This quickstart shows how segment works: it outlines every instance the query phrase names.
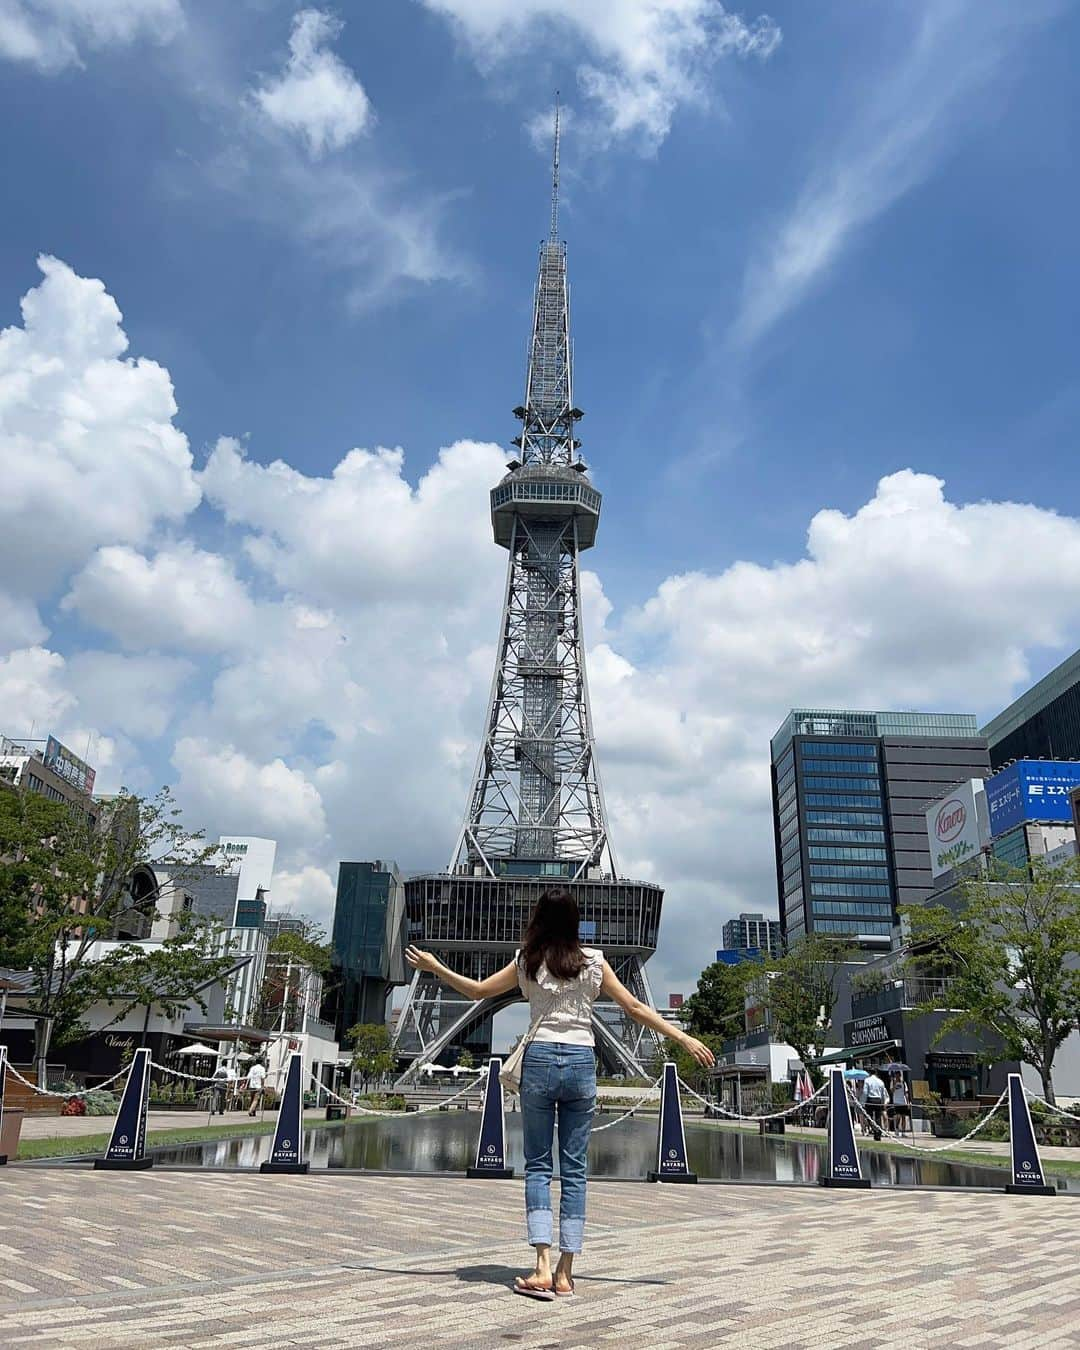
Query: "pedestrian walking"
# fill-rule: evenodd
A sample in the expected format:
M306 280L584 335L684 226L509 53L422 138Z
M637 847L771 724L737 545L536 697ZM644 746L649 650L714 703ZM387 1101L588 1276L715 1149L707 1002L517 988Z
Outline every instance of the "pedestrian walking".
M259 1060L255 1060L249 1067L247 1077L247 1088L250 1095L249 1110L248 1115L254 1117L258 1109L262 1108L265 1089L266 1075L266 1066Z
M226 1100L230 1085L230 1074L226 1065L219 1063L211 1079L212 1098L211 1114L225 1114Z
M515 958L496 974L479 981L456 975L434 956L410 945L405 954L411 968L431 972L466 997L480 999L520 989L529 1004L530 1021L522 1065L520 1095L523 1120L527 1241L535 1248L535 1268L514 1281L513 1292L543 1301L574 1294L573 1261L582 1249L586 1204L587 1149L596 1102L595 1046L591 1020L594 1001L602 994L614 1000L634 1021L681 1044L700 1064L711 1065L715 1059L708 1047L665 1019L622 985L599 949L581 946L579 906L566 888L551 888L540 895ZM553 1219L550 1194L556 1121L560 1169L559 1261L552 1271Z
M890 1104L889 1112L892 1128L900 1133L904 1133L905 1123L910 1127L911 1113L910 1100L906 1082L902 1072L891 1075L889 1088Z
M863 1102L864 1108L872 1123L873 1138L879 1142L882 1137L882 1119L888 1095L885 1083L874 1070L863 1082Z

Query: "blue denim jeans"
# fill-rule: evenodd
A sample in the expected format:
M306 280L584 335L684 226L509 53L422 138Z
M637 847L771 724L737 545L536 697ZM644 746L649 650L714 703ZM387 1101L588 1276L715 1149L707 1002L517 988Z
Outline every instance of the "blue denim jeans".
M553 1171L553 1140L556 1118L558 1122L560 1185L560 1250L569 1253L581 1252L586 1204L587 1151L596 1098L594 1051L591 1047L534 1041L525 1050L521 1082L525 1167L527 1231L529 1244L552 1244L553 1228L550 1188Z

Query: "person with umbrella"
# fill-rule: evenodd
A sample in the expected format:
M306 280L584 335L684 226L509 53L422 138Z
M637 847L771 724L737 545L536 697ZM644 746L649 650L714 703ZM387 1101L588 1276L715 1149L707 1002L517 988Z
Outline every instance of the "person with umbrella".
M889 1122L891 1127L903 1134L905 1121L910 1125L911 1113L910 1099L904 1075L909 1066L901 1062L895 1061L885 1065L885 1072L889 1077Z

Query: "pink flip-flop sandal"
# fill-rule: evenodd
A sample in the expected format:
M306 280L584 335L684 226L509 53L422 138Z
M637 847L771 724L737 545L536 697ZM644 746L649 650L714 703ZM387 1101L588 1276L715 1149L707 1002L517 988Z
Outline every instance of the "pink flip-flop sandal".
M517 1283L523 1277L516 1277L511 1290L516 1294L535 1299L539 1301L554 1301L556 1296L553 1288L544 1290Z
M575 1296L576 1292L575 1283L572 1277L569 1282L570 1288L566 1290L561 1290L553 1286L556 1297L568 1297Z

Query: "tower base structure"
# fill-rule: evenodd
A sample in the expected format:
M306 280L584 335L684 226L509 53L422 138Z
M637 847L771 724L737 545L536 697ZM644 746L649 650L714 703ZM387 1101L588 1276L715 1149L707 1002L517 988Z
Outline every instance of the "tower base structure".
M458 973L482 980L513 960L536 900L553 878L440 874L413 878L405 884L410 941L433 952ZM399 1059L408 1061L398 1085L413 1081L424 1065L446 1060L453 1049L466 1049L478 1060L490 1056L493 1015L521 999L518 991L476 1002L448 988L429 972L416 972L398 1019L393 1048ZM602 949L617 978L642 1002L653 1003L644 962L654 952L663 892L656 884L605 878L566 882L582 910L582 943ZM631 1021L617 1005L606 1000L595 1003L592 1018L597 1050L603 1069L641 1077L660 1051L657 1035Z

